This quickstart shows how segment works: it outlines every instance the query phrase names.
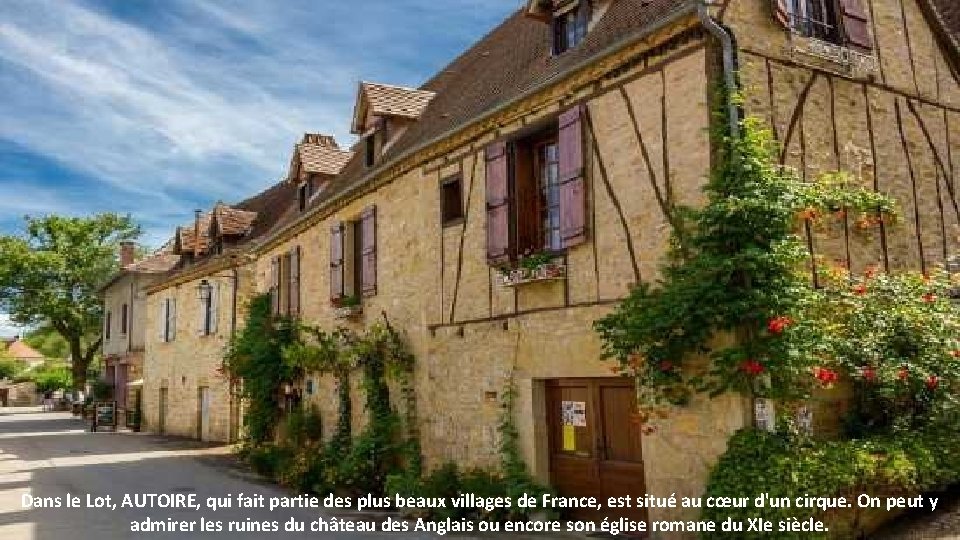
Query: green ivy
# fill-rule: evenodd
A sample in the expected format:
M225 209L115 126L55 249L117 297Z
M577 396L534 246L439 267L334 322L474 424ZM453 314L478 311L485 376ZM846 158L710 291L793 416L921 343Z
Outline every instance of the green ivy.
M283 382L291 380L294 374L284 360L281 353L284 347L296 341L298 330L295 324L286 319L278 320L272 316L270 295L261 295L251 300L246 323L242 330L235 335L226 352L221 370L233 382L245 404L244 421L244 443L255 446L267 443L274 439L276 427L280 418L280 387Z
M809 254L800 232L814 221L835 215L860 214L893 223L897 214L892 199L860 186L857 179L842 173L825 175L813 182L803 182L794 170L777 166L777 145L759 120L747 119L739 139L721 137L723 154L705 189L707 201L702 209L681 208L674 212L673 248L662 270L662 282L640 284L615 311L595 324L603 342L606 357L617 360L617 372L638 378L642 405L652 407L685 403L694 392L706 392L716 396L731 389L776 398L796 399L806 397L811 389L810 370L822 362L824 329L802 320L801 314L818 302L820 293L810 286ZM767 331L770 323L781 316L796 322L788 340ZM684 369L685 361L706 355L712 360L705 370Z

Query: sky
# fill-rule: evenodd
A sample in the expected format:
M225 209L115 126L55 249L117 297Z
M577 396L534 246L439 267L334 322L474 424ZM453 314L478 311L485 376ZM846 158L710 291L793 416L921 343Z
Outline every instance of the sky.
M216 201L236 202L267 188L285 175L293 147L305 131L335 134L342 147L350 146L349 124L359 80L418 86L519 7L523 0L61 0L1 0L0 5L0 235L21 232L24 217L49 214L87 215L107 211L132 215L144 227L143 243L155 247L165 242L178 224L191 222L194 208L210 208ZM0 336L18 332L0 313Z
M348 127L359 80L418 86L521 5L519 0L42 0L0 0L0 235L19 231L24 215L85 214L107 211L129 213L144 226L146 243L157 246L180 224L191 221L193 208L210 208L215 201L237 202L271 185L284 175L294 145L305 131L334 134L343 147L352 143Z

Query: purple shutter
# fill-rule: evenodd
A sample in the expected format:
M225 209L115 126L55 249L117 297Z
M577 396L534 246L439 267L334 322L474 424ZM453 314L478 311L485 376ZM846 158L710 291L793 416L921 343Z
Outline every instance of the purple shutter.
M582 123L583 107L579 105L561 114L559 121L559 183L561 248L567 248L584 243L586 239L585 206L584 147Z
M787 29L792 29L791 20L791 12L787 4L788 0L772 0L772 7L774 16L778 23Z
M331 227L330 248L330 294L331 300L336 301L344 298L344 224L341 222L337 222Z
M300 246L296 246L291 252L290 261L290 315L295 317L300 315L300 301L301 297L300 288L300 268L301 250Z
M508 177L508 159L506 142L497 142L488 146L485 151L486 165L486 174L487 254L488 262L492 264L501 264L509 260L509 206L510 208Z
M361 215L360 231L361 237L361 288L363 296L372 296L377 294L377 241L376 206L370 206L363 211Z
M873 45L868 27L868 17L866 11L863 7L862 0L841 0L840 3L844 30L849 43L865 49L872 49Z

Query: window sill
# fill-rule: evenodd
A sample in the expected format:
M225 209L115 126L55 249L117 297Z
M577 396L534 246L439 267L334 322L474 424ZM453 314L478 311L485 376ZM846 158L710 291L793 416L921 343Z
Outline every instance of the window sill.
M849 75L863 77L879 73L879 63L875 54L861 51L845 44L840 44L814 37L810 37L791 31L788 51L791 56L823 62Z
M353 306L342 306L340 307L334 306L334 317L338 320L352 320L357 318L363 313L363 309L361 305L355 305Z
M510 269L502 269L498 270L500 284L505 287L514 287L530 283L544 282L565 280L567 276L567 268L565 264L556 262L539 265L535 268L526 268L522 267Z

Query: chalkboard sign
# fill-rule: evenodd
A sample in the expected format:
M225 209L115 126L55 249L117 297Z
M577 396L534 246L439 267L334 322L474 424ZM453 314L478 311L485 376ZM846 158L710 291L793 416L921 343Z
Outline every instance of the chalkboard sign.
M117 404L111 401L112 402L95 402L95 416L94 425L95 429L99 427L108 426L116 429L117 423L117 418L116 414Z

